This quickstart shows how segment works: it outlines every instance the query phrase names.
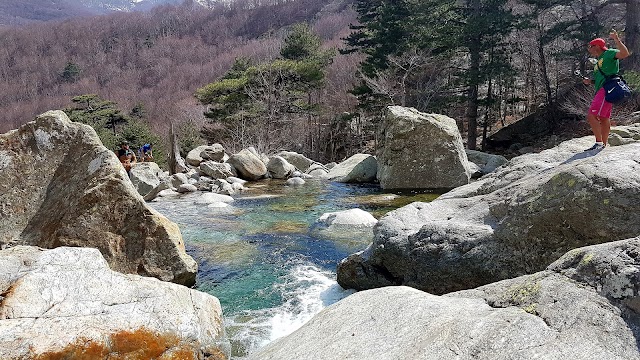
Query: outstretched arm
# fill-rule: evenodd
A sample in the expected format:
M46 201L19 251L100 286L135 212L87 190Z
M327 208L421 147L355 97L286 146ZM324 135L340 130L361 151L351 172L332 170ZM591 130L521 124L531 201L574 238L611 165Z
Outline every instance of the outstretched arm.
M614 40L616 44L616 48L620 51L614 56L618 59L624 59L630 56L630 53L628 49L620 39L618 34L614 29L610 34L610 38Z

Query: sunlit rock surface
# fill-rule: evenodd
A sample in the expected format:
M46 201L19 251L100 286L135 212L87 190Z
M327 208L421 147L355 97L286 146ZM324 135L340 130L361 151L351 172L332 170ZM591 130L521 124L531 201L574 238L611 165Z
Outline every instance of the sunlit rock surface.
M62 246L90 247L99 249L113 270L155 277L167 281L190 285L194 283L198 264L186 254L181 234L177 226L148 206L134 188L115 154L103 146L93 129L89 126L71 122L62 111L49 111L19 129L0 135L0 219L0 246L5 247L21 244L50 248Z

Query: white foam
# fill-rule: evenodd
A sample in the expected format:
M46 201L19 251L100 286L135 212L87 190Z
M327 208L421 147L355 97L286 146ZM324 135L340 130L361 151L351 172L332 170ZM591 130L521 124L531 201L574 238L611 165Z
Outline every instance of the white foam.
M322 270L313 265L298 265L288 273L283 281L273 285L275 290L281 294L284 300L282 305L272 308L246 312L231 319L227 319L227 328L231 327L235 328L233 339L243 344L246 350L250 353L273 341L290 334L301 327L324 308L340 300L353 293L353 291L342 289L336 282L334 273Z

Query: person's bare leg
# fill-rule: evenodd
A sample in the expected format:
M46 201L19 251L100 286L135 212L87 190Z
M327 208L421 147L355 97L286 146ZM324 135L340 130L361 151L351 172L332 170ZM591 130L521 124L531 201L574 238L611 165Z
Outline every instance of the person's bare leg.
M587 119L595 136L596 142L603 142L602 131L602 127L601 123L596 115L592 114L587 115ZM608 137L608 132L607 135Z
M610 119L601 117L600 119L599 117L600 129L600 133L602 137L602 141L605 146L607 145L608 138L610 133L611 123Z

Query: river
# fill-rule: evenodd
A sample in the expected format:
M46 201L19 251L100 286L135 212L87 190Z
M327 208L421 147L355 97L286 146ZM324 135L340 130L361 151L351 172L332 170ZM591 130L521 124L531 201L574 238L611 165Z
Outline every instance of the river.
M335 281L336 264L351 253L364 249L373 238L368 232L325 239L309 229L323 213L358 208L368 211L378 217L393 209L414 201L432 201L437 195L431 194L384 194L376 185L355 185L313 180L300 187L287 187L282 181L266 180L246 185L251 190L232 196L237 200L228 207L213 208L194 203L201 193L162 198L148 204L179 225L186 245L187 251L199 264L196 289L215 296L220 300L225 318L225 327L232 346L232 359L241 359L265 344L293 332L325 307L336 302L352 293L341 288Z

